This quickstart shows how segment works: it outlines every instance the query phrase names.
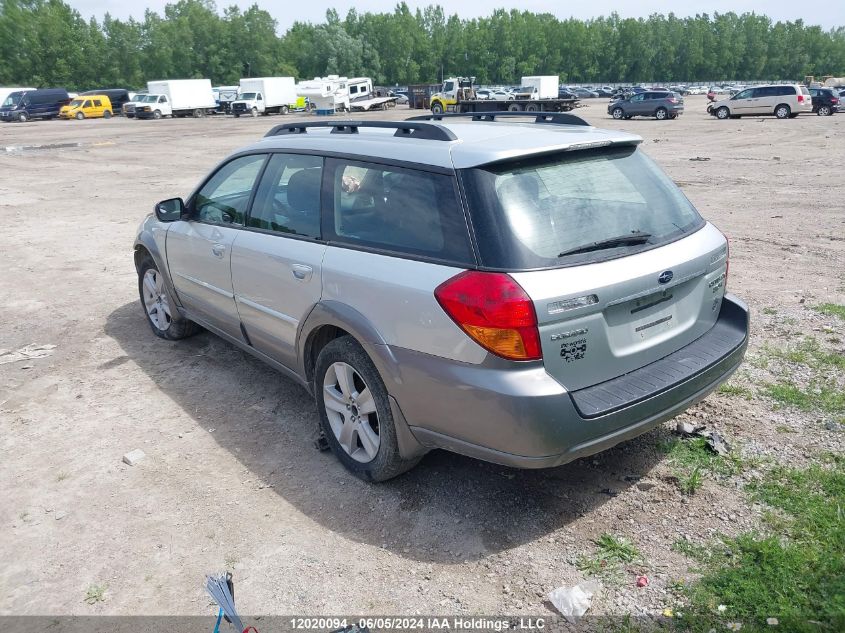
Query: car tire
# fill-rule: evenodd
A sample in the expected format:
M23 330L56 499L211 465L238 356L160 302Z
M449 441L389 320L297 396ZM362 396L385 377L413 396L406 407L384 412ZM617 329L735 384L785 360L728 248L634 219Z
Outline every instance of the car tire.
M418 463L419 458L408 460L401 457L387 390L373 362L358 342L350 336L342 336L331 341L320 351L316 363L313 383L321 429L330 447L340 462L351 472L365 481L380 482L398 476Z
M833 112L830 106L825 105L821 105L818 109L817 114L820 116L829 116L833 114Z
M442 114L443 114L443 107L441 103L439 102L434 102L436 103L432 103L430 108L433 114L437 115Z
M235 113L233 114L234 118L239 118L241 114Z
M103 113L103 118L105 119L109 119L113 116L112 115L111 111L107 110L106 109Z
M289 108L287 105L283 105L282 107L281 105L280 113L283 115L287 115L289 112Z
M525 111L530 112L536 112L540 111L540 107L539 104L531 103L526 105L525 110Z
M155 110L153 114L153 118L156 119L160 119L162 118L162 114L160 110Z
M26 122L30 119L29 118L27 114L28 113L22 112L17 115L17 120L20 122Z
M668 112L666 108L660 107L662 108L658 108L655 112L655 118L658 120L666 120L668 117Z
M785 119L789 118L791 114L791 110L789 106L785 104L779 104L774 110L774 115L779 119Z
M730 118L730 112L728 108L723 106L716 109L716 117L722 120L726 120Z
M258 111L256 107L253 107L250 112L251 116L254 118L258 116Z
M141 304L147 317L147 321L155 335L166 340L180 340L196 333L201 329L195 323L181 316L175 308L175 304L168 291L162 275L151 256L147 255L142 261L139 270L138 286Z
M84 113L80 112L79 112L77 113L76 113L75 117L77 120L81 120L85 119L85 117Z
M508 105L507 110L513 112L517 112L522 111L522 106L518 103L512 103Z
M624 118L624 112L622 108L618 107L613 109L611 114L614 119L620 120Z

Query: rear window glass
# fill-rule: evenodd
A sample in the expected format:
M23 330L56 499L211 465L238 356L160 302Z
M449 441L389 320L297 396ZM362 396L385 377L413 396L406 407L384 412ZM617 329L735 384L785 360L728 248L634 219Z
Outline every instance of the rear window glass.
M556 267L623 256L677 239L701 226L704 221L676 185L648 158L633 146L577 151L535 159L504 163L463 171L482 266L495 268L526 269ZM587 252L564 255L565 252L593 245L597 242L648 234L638 245L629 243Z
M458 196L454 177L412 169L354 161L332 160L330 164L333 184L333 216L330 231L335 235L335 241L415 256L465 264L474 263L468 236L466 221Z

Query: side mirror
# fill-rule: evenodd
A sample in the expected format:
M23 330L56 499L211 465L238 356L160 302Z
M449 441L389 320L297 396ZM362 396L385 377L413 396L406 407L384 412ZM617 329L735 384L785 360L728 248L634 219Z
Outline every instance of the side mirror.
M180 198L167 199L156 204L155 209L155 213L158 220L162 222L173 222L179 220L185 211L185 206L183 200Z

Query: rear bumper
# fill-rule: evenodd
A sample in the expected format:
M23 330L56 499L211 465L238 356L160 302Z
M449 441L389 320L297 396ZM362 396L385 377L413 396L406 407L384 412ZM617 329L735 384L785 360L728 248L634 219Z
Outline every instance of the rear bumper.
M494 366L469 365L395 348L391 349L398 366L387 384L417 442L429 448L442 448L487 461L521 468L540 468L556 466L601 451L640 434L673 417L707 396L731 375L742 362L748 343L749 310L740 300L728 294L724 300L717 324L706 334L675 353L630 374L593 387L569 393L537 363L515 368L513 363L494 362ZM600 404L600 391L615 395L613 401Z

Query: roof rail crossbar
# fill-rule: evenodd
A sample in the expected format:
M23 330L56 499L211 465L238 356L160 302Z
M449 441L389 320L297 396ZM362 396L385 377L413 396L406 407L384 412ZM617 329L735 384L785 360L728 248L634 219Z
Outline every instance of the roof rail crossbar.
M392 121L327 121L287 123L274 126L264 137L294 134L306 134L309 128L331 128L331 134L359 134L359 128L383 128L396 130L394 135L426 140L449 141L457 140L457 136L450 130L442 126L432 122Z
M497 112L485 111L480 112L446 113L421 115L410 118L406 121L439 121L452 118L468 118L473 121L482 121L493 122L500 118L525 117L535 117L534 123L587 126L591 125L587 121L580 117L569 113L545 112L540 113L523 111L515 112L508 111L504 112Z

